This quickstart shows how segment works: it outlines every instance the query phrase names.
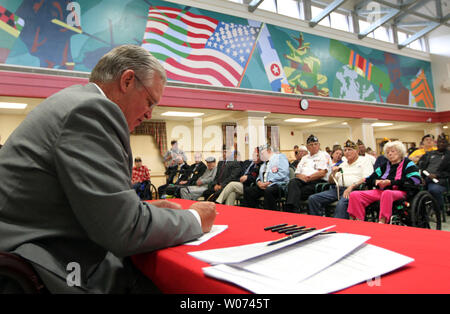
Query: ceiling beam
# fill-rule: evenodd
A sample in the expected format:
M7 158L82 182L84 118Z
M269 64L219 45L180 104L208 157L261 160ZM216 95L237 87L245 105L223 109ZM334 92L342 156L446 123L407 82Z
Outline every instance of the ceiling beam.
M422 37L432 31L436 28L442 24L435 22L429 22L429 25L423 29L406 39L406 40L398 45L398 48L401 49L405 47L411 43L412 42Z
M390 12L385 15L384 16L373 23L366 29L358 34L358 38L361 39L365 37L370 33L377 29L379 27L387 22L393 18L400 13L400 10L392 8L391 8Z
M312 27L316 26L319 22L327 16L337 8L343 4L346 0L335 0L331 3L318 14L317 16L313 17L309 23L309 26Z
M253 0L249 3L248 7L248 11L250 12L254 12L257 8L264 0Z

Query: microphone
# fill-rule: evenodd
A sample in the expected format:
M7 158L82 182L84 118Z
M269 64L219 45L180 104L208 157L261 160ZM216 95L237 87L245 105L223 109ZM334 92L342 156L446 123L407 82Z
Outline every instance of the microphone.
M430 173L426 170L421 171L428 177L430 176ZM437 184L440 183L438 182L440 181L435 178L433 178L432 181Z

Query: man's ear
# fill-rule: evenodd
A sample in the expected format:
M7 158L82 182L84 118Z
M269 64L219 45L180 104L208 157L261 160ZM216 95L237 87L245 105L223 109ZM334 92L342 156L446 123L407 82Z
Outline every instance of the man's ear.
M135 74L133 70L129 69L130 70L125 70L122 74L120 78L120 90L124 93L125 93L130 90L131 86L132 88L134 83L135 85Z

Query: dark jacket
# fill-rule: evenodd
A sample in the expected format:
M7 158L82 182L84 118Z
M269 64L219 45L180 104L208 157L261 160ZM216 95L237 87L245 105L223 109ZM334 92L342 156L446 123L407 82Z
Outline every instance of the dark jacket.
M246 175L247 175L247 179L244 183L243 181L244 186L250 186L254 183L256 183L256 180L259 174L260 165L263 163L261 162L257 164L252 161L254 160L246 160L241 163L242 169L241 176Z
M438 169L435 174L441 185L445 185L445 180L448 180L450 177L450 151L448 150L444 153L444 157L440 164ZM418 163L419 168L422 170L426 170L428 167L432 158L438 154L436 149L435 151L430 151L423 155L420 159Z
M373 173L366 179L366 184L370 187L375 187L376 180L386 179L391 181L391 185L384 188L386 189L393 189L393 187L397 187L400 190L406 191L408 187L420 185L421 179L418 168L413 161L409 160L408 158L404 158L402 162L398 164L393 165L388 161L375 169ZM402 164L401 174L400 178L396 178L397 168Z
M236 161L219 161L219 162L217 166L217 172L215 177L212 183L212 187L213 186L217 184L221 185L223 189L229 182L235 181L239 181L240 176L242 169L240 164ZM226 163L225 165L223 164Z
M187 182L188 180L187 185L196 185L197 180L201 177L207 168L207 166L202 162L198 163L195 163L191 165L187 173L187 177L186 180Z

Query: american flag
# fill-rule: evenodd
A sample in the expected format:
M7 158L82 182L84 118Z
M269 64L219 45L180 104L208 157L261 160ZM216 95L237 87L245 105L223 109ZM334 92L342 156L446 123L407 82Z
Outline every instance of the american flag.
M160 60L166 70L169 79L193 83L220 86L237 86L242 76L259 32L259 28L241 24L220 22L207 16L199 15L180 9L160 6L156 7L150 7L147 25L142 46Z

